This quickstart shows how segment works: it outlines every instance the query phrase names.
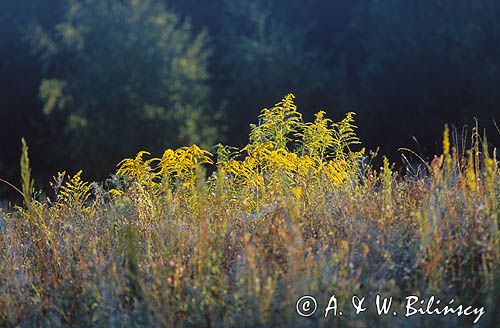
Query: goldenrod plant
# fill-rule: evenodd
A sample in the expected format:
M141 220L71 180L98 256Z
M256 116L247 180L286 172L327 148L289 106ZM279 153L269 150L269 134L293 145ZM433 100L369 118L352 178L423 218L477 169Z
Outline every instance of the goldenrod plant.
M475 318L468 316L404 316L405 297L409 295L436 296L447 304L453 297L454 303L486 308L478 324L484 328L495 324L497 298L499 293L500 234L498 220L500 201L500 170L496 149L477 133L477 126L467 149L456 144L448 126L444 128L442 154L403 175L383 156L380 168L373 165L377 160L366 154L356 133L353 112L338 121L329 118L326 111L319 111L312 122L304 122L291 93L274 106L261 112L258 124L252 125L248 144L241 148L219 145L209 152L196 145L164 150L163 154L153 155L144 150L118 163L116 173L104 184L86 182L82 170L70 176L63 172L56 175L52 184L55 195L36 192L31 173L26 141L22 143L21 170L21 188L15 187L22 199L17 208L0 209L0 326L66 326L263 327L370 326L470 326ZM296 310L296 302L302 295L313 295L318 301L318 310L311 318L300 317ZM378 315L371 298L378 294L393 298L393 308L398 315ZM367 298L367 310L357 316L350 304L353 295ZM324 315L328 301L335 293L343 316Z

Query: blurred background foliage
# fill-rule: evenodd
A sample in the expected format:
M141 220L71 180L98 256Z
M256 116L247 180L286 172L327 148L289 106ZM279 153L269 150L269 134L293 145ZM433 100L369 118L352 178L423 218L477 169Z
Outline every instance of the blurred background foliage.
M84 169L86 177L101 179L111 172L118 161L143 149L158 153L164 148L195 143L210 147L219 141L236 146L242 145L261 108L277 101L288 92L296 93L299 107L307 119L322 108L335 120L348 111L356 111L360 135L365 147L380 148L396 160L398 147L409 146L428 158L438 151L444 122L460 127L476 118L491 134L490 142L499 142L493 119L500 120L500 2L493 0L214 0L120 0L20 0L0 2L0 176L16 181L21 136L26 137L30 145L35 175L43 180L61 170Z

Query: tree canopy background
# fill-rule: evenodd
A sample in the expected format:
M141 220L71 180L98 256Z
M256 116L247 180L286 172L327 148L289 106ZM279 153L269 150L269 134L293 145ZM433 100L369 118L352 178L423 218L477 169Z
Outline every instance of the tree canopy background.
M104 179L120 159L143 149L157 152L163 148L196 143L209 147L218 142L241 146L261 107L280 100L285 93L294 92L301 110L306 116L323 109L335 120L348 111L356 111L362 144L373 149L377 147L397 160L399 146L410 147L428 157L437 152L445 122L460 128L478 118L480 125L490 132L491 140L498 145L499 135L492 120L500 120L500 2L493 0L253 0L146 0L21 0L0 2L0 177L16 182L21 136L26 137L30 146L35 176L45 179L58 171L83 169L87 178Z

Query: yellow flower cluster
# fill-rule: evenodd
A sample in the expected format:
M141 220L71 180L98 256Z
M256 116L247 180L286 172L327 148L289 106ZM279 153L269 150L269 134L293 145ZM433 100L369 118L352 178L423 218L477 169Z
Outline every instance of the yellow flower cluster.
M349 177L355 177L363 151L355 152L350 148L360 143L354 131L353 119L354 113L348 113L345 119L337 123L325 117L326 113L322 110L316 114L314 122L303 122L302 117L293 101L294 95L289 93L271 109L264 108L259 116L259 124L251 126L250 143L240 150L229 151L229 147L224 147L224 157L220 152L217 164L217 171L230 181L233 186L239 189L243 188L257 189L285 181L292 187L297 184L298 179L311 175L319 177L325 176L334 184L344 183ZM125 177L148 188L159 188L160 185L174 187L180 181L185 186L193 187L195 183L196 173L202 164L214 165L213 155L209 152L194 145L173 150L168 148L161 158L143 159L149 152L140 151L135 158L122 160L119 164L117 174ZM111 193L118 194L115 189Z

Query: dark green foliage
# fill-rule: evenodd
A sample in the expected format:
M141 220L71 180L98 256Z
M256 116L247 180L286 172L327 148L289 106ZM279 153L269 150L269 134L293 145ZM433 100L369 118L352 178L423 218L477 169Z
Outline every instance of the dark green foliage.
M427 155L433 154L438 149L431 142L440 136L440 128L446 121L461 125L475 117L479 118L483 126L493 131L492 118L499 118L498 104L500 100L500 94L497 87L500 83L500 49L498 42L500 35L500 2L492 0L471 1L463 0L445 0L441 1L427 0L394 0L390 1L369 1L358 8L350 36L360 36L359 45L364 57L356 71L359 95L354 95L361 121L368 127L377 121L378 131L371 129L370 135L387 148L394 147L394 140L387 138L387 130L391 135L400 136L397 146L408 144L410 135L416 135L423 146L428 146Z
M61 129L60 139L57 145L62 152L77 163L84 163L94 174L102 172L100 164L109 161L114 164L117 159L135 152L139 144L145 144L150 149L161 149L167 144L202 143L209 144L214 132L206 115L209 90L206 82L208 78L206 67L210 51L207 46L207 38L205 33L194 34L189 23L184 22L155 1L104 1L87 0L83 1L66 1L64 14L51 30L35 26L30 33L31 44L46 68L39 86L39 96L43 104L43 112L50 117L50 123Z
M226 111L226 115L232 142L245 143L245 135L241 133L242 127L246 128L262 107L276 98L276 93L281 94L288 92L295 92L300 99L306 99L304 107L308 107L314 100L316 94L325 91L327 79L325 67L325 57L317 50L307 46L307 30L279 19L276 14L280 11L287 11L288 6L281 7L276 1L238 1L224 1L224 23L226 36L219 40L222 52L219 60L213 63L214 69L220 72L224 72L224 79L215 81L216 87L215 92L221 95Z
M37 22L43 26L48 26L55 16L59 14L58 5L60 1L56 0L39 1L25 0L17 1L0 1L0 178L7 178L13 182L17 181L19 162L19 140L23 137L28 138L34 147L31 153L36 162L39 155L44 150L39 148L40 141L50 139L51 131L45 125L45 119L40 109L39 102L37 97L39 81L41 77L41 64L32 54L30 46L25 39L27 27ZM0 198L4 197L3 191L9 189L0 185ZM52 164L47 158L44 164L48 166Z
M224 119L216 139L238 147L245 143L250 123L264 105L271 103L280 95L291 92L297 95L306 120L310 121L318 110L329 108L327 116L337 119L348 111L356 111L362 138L369 149L379 147L395 161L399 145L410 146L426 158L433 158L444 122L459 127L477 117L490 134L489 140L494 143L500 139L491 119L499 121L500 49L500 2L493 0L389 0L385 1L363 0L151 0L145 1L49 0L45 1L22 0L0 2L0 176L14 180L18 159L18 141L23 136L30 140L33 161L40 170L33 175L45 180L61 169L77 170L83 168L90 178L98 179L113 170L113 164L143 148L152 151L194 142L212 146L215 120ZM418 139L419 147L413 143L412 135Z

